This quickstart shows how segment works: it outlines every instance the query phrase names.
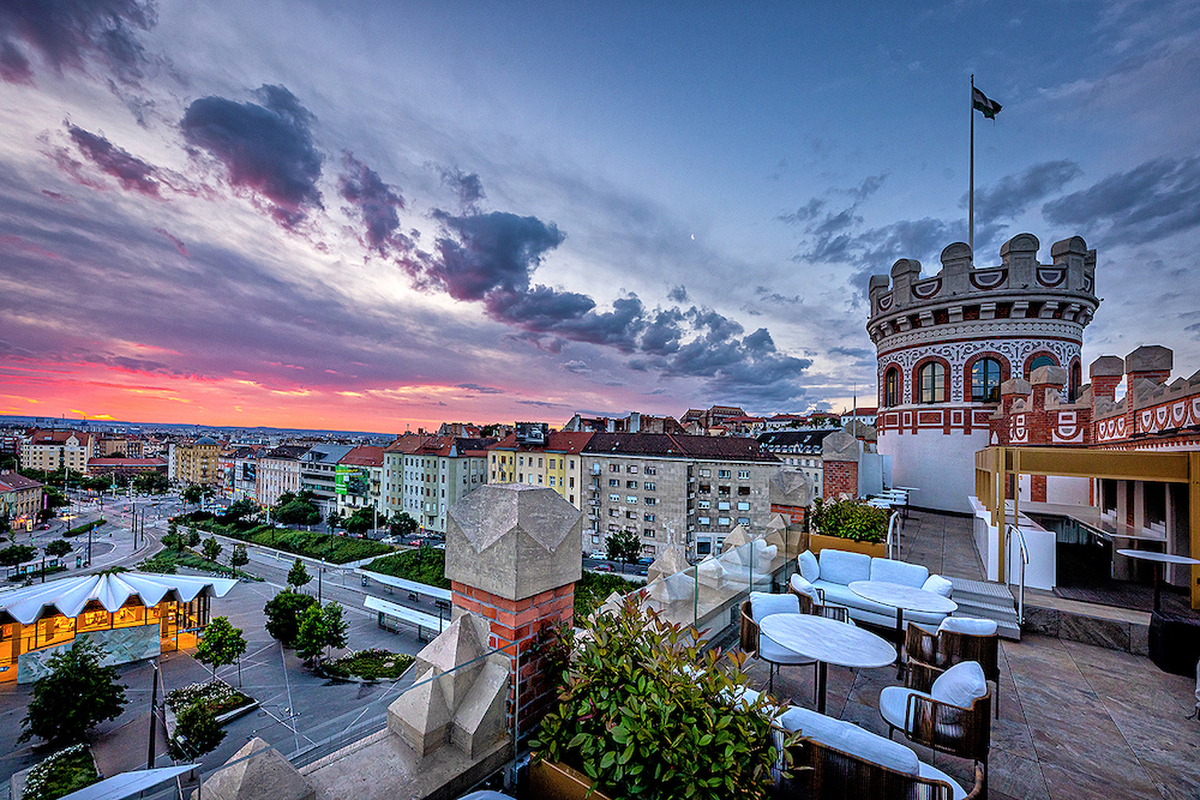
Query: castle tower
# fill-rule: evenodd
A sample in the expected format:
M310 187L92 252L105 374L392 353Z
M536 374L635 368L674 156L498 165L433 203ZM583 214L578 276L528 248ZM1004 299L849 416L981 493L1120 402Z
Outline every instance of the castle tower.
M918 488L913 505L952 511L969 511L967 496L974 491L973 453L989 445L989 419L1001 403L1000 384L1012 378L1028 380L1033 369L1047 365L1067 370L1069 394L1074 395L1083 380L1080 361L1083 332L1100 302L1094 291L1095 254L1079 236L1057 242L1051 248L1052 264L1038 264L1039 239L1023 232L1001 246L999 266L975 267L970 247L960 242L949 245L941 253L942 270L934 277L922 277L920 262L900 258L892 267L891 276L874 275L869 283L870 317L866 328L877 348L879 392L878 452L892 457L893 485Z

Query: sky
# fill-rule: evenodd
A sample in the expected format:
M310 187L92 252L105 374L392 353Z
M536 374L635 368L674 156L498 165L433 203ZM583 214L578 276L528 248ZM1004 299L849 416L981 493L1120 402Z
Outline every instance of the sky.
M566 3L69 0L8 0L0 5L0 414L402 432L444 421L566 421L574 412L672 414L721 402L765 414L874 404L875 350L865 331L867 281L900 258L916 258L934 275L942 247L967 238L969 79L1004 107L993 123L976 114L976 265L999 264L999 245L1021 231L1038 236L1044 263L1053 242L1078 234L1097 250L1097 292L1104 302L1085 334L1084 363L1154 343L1174 348L1177 377L1200 368L1200 281L1193 267L1200 244L1200 6L1193 2L703 3Z

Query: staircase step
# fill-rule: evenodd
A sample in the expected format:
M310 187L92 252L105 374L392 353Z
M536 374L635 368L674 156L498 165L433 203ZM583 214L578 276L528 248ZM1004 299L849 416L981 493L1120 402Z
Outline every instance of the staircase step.
M1012 640L1020 640L1020 627L1014 598L1010 590L1004 584L959 578L950 578L954 586L953 598L959 607L955 615L996 620L1000 637Z

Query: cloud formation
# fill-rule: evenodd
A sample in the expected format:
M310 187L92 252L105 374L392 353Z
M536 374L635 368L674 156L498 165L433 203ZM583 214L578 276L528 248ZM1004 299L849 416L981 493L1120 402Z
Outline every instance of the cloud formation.
M285 227L293 227L304 220L308 210L321 207L321 194L317 185L324 159L314 145L311 130L313 117L287 89L281 86L264 85L255 93L261 104L235 101L213 96L194 100L186 111L180 125L187 143L206 151L225 166L231 184L262 196L272 204L271 213Z
M125 84L135 84L142 78L149 59L138 37L157 25L157 6L152 0L5 0L0 5L0 79L16 83L32 81L33 69L26 51L34 51L59 74L68 70L84 72L89 60L93 58Z
M1147 161L1129 170L1112 174L1088 188L1046 203L1042 207L1042 213L1049 221L1065 226L1081 226L1107 222L1110 232L1135 243L1145 243L1169 237L1200 225L1200 156L1180 159L1165 157Z
M977 190L975 194L975 208L977 224L1014 219L1035 203L1060 192L1066 184L1082 174L1082 169L1074 161L1063 159L1033 165L1018 175L1007 175L991 187ZM968 197L964 194L959 206L966 208L968 204Z
M465 173L457 168L441 168L440 173L442 183L454 191L464 212L470 210L477 210L480 202L486 197L482 182L478 174L472 173Z
M161 199L160 184L155 167L114 145L105 138L68 123L67 127L68 133L79 149L81 153L104 172L117 179L122 188L138 192L152 198Z
M397 209L404 209L404 199L382 180L376 172L347 152L343 156L344 172L339 178L339 193L344 200L351 204L353 214L359 217L365 225L367 243L370 248L384 254L390 246L408 250L409 240L401 234L395 234L400 224Z

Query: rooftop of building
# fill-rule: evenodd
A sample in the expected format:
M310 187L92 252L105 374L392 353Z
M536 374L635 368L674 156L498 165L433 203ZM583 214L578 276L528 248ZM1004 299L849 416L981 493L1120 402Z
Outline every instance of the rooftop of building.
M814 452L819 452L823 441L829 434L833 433L835 429L810 429L806 430L787 430L766 432L758 436L757 440L763 447L772 448L797 448L803 450L810 449Z
M755 439L682 435L678 434L653 434L635 433L629 434L607 433L596 433L583 449L585 453L626 455L774 463L778 463L778 458L763 449Z
M0 472L0 491L16 491L41 487L43 484L33 479L24 476L16 472L9 471L7 472Z
M550 433L545 443L535 443L519 442L515 433L510 434L503 439L490 446L488 450L539 451L569 454L582 452L592 437L600 435L589 431L576 432L566 431L556 431Z
M338 465L353 466L381 467L384 460L384 449L378 446L362 445L351 450L338 461Z

